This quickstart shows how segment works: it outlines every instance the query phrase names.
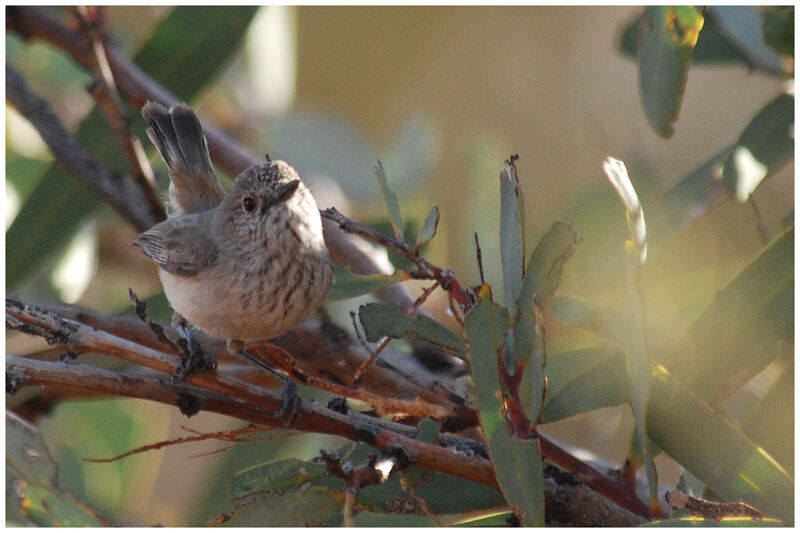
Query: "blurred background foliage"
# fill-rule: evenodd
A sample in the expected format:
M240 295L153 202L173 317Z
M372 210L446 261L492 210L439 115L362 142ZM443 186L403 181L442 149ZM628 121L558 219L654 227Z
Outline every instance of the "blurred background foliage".
M672 365L683 355L669 352L715 299L772 239L794 224L793 149L743 203L729 200L707 212L695 202L757 113L793 87L793 39L786 38L786 9L708 12L678 105L680 114L668 141L640 103L636 29L642 7L391 8L271 7L257 8L111 7L108 14L110 36L129 57L209 120L254 151L289 161L306 177L321 208L333 206L361 222L387 222L371 167L380 158L407 221L419 228L433 202L441 209L439 233L425 253L432 262L452 268L465 286L479 283L471 233L480 235L486 280L501 295L498 173L509 154L519 153L518 169L528 215L525 232L530 250L556 219L573 223L583 240L564 269L559 294L577 296L617 308L627 294L621 243L627 234L618 200L602 176L600 163L608 154L625 161L648 218L650 251L645 289L650 348ZM37 423L59 466L59 486L117 524L198 525L230 508L226 484L230 473L280 457L307 459L344 443L335 437L296 435L272 442L241 444L223 453L210 453L223 445L208 443L171 447L104 465L82 462L83 457L107 457L183 433L181 425L207 432L237 426L233 421L203 413L187 421L174 409L137 400L62 403ZM58 168L36 132L7 104L6 109L6 286L31 300L60 300L110 312L127 308L129 286L143 296L160 290L154 266L129 246L137 232ZM708 401L769 450L787 472L793 473L793 336L783 329L748 343L767 352L732 391ZM56 49L6 32L6 56L92 153L107 151L120 164L111 135L85 90L91 76ZM577 409L567 418L546 403L544 433L564 442L582 458L621 466L629 450L633 418L619 398L590 397L593 410ZM571 354L596 342L596 338L547 316L548 353ZM732 320L740 310L731 308L706 320L712 339L723 339L751 323ZM793 302L782 301L751 320L793 325ZM662 483L674 486L682 471L663 454L656 459ZM9 353L35 351L41 340L11 333L7 339ZM750 351L733 350L712 364L744 367ZM443 294L427 306L440 321L453 327ZM333 315L347 325L347 313L361 302L346 301L332 306ZM146 141L162 190L167 187L164 168ZM169 17L174 17L170 32L153 33ZM751 31L763 18L765 35ZM138 133L144 127L133 110ZM778 134L761 140L772 146ZM744 313L750 301L736 301Z

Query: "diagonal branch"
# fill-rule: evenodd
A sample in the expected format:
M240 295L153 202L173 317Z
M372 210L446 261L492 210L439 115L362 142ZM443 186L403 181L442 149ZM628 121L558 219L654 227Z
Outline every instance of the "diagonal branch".
M158 221L148 203L139 190L121 175L111 171L96 160L63 125L47 101L36 95L18 71L6 64L6 98L37 130L55 157L75 176L97 192L137 228L144 229L150 227Z

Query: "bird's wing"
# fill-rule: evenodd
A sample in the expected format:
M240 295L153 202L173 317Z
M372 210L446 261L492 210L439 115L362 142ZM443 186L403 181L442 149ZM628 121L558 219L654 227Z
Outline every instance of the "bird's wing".
M161 268L170 273L181 276L192 276L210 268L216 263L218 255L217 247L213 239L209 234L210 218L205 212L173 218L162 222L140 235L133 244L141 249L144 254L156 262Z
M212 208L220 204L225 193L213 169L210 158L206 140L198 117L190 107L182 104L174 106L168 110L159 103L149 101L142 107L142 116L150 127L147 129L148 136L156 147L170 170L170 201L174 210L177 215L204 211Z

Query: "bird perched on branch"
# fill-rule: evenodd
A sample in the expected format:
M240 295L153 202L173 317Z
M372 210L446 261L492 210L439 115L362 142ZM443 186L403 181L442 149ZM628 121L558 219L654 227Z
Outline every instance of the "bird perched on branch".
M282 161L266 161L248 168L236 177L231 190L226 193L213 170L205 137L197 115L187 105L177 105L169 109L155 102L146 102L141 114L149 126L147 133L169 168L170 181L167 219L140 235L134 243L148 257L159 265L159 275L167 298L175 311L172 321L193 347L189 353L200 351L186 328L187 322L218 338L226 339L229 352L242 356L265 369L284 384L283 406L278 416L299 406L299 400L295 383L243 350L244 341L266 340L284 333L300 324L320 307L334 279L330 257L323 238L320 214L314 199L294 168ZM195 360L184 365L187 372L204 365Z

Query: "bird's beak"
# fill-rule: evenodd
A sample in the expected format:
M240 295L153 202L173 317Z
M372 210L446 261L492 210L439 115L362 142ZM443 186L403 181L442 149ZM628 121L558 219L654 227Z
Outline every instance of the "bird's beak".
M281 202L288 200L294 193L297 189L300 184L300 179L294 179L284 185L278 196L278 201Z

